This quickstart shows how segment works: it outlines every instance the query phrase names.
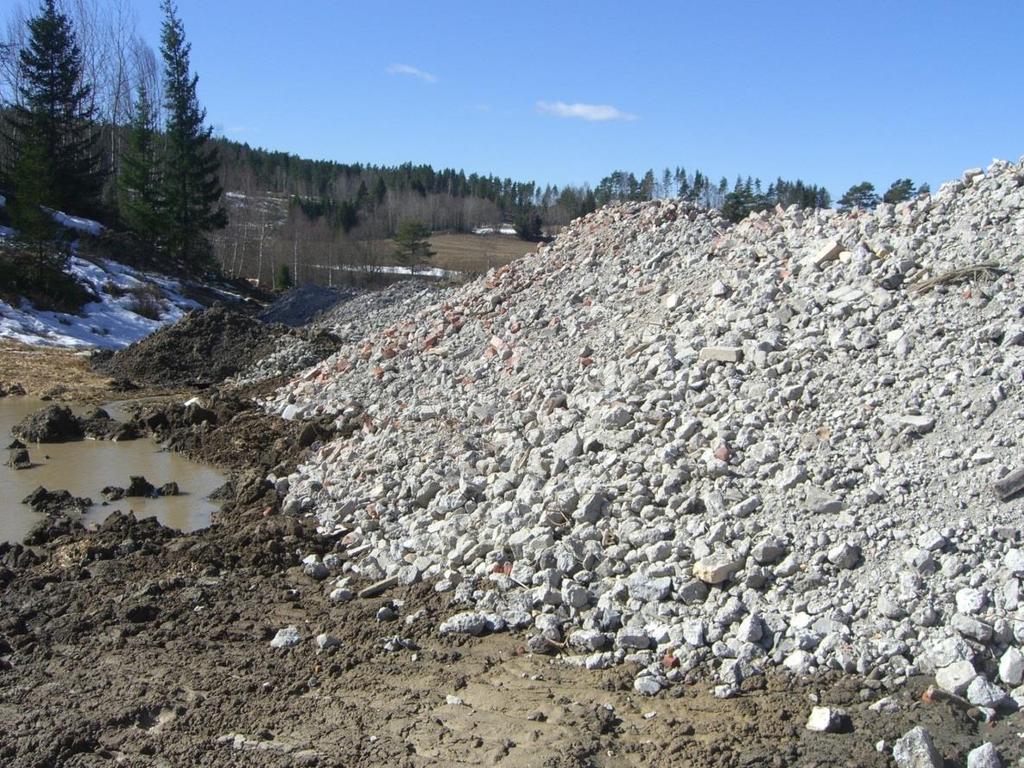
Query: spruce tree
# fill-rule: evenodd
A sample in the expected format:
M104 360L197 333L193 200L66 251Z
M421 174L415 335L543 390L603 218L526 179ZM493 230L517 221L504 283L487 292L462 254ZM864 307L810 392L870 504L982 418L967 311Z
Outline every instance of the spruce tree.
M44 0L38 15L28 21L29 43L20 51L18 64L21 81L18 93L18 102L11 110L4 137L12 143L14 168L8 170L13 191L17 196L19 179L24 182L25 166L32 166L40 173L44 184L34 181L32 195L40 203L56 209L87 215L96 213L103 180L98 132L95 126L90 85L83 80L83 58L68 16L57 10L55 0Z
M161 232L160 178L156 142L157 119L155 108L144 85L140 82L129 128L129 133L122 160L119 184L121 216L127 228L136 233L142 241L152 246L156 244Z
M169 254L191 268L211 266L213 252L206 234L227 225L227 215L220 203L222 190L218 177L220 162L215 148L210 145L212 129L204 126L206 112L199 104L197 96L198 76L190 73L190 44L186 42L182 23L171 0L163 0L164 19L161 38L161 52L164 62L166 125L166 145L161 196L164 230L163 240Z

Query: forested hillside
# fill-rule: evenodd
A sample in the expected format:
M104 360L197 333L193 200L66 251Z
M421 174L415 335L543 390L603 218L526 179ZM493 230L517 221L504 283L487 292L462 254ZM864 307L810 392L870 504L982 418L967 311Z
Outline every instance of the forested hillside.
M460 271L488 268L521 254L574 220L610 202L674 197L719 210L732 222L775 206L828 207L832 200L826 188L800 180L714 177L700 170L675 167L640 174L618 169L591 185L552 185L418 163L384 166L301 158L284 151L261 149L215 136L198 99L198 78L189 65L191 47L173 2L163 1L164 20L158 53L136 33L130 1L42 0L34 15L12 14L0 51L0 193L9 203L0 207L0 225L11 225L36 258L15 260L21 283L53 278L69 254L53 223L53 210L94 217L111 230L129 233L134 251L171 270L199 273L212 268L274 288L297 282L331 283L361 278L383 265L417 268L441 248L437 263L457 250ZM896 202L921 192L910 179L898 179L881 198L868 181L853 186L840 200L840 207L871 207L881 200ZM431 240L403 250L393 241L400 229L433 234ZM511 245L503 233L513 232L524 243Z

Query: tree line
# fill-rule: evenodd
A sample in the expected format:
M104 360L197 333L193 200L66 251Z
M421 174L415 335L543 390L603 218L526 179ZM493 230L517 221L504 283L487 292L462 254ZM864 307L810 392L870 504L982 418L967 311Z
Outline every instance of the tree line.
M173 1L164 0L159 53L137 35L130 0L42 0L34 15L12 13L0 50L0 190L10 201L0 212L38 251L58 258L65 250L44 247L56 234L50 211L60 210L96 218L115 228L132 231L141 247L171 265L195 271L211 268L272 284L285 264L292 279L310 279L313 272L390 261L412 252L426 254L430 248L394 246L395 237L410 232L471 232L478 227L511 222L522 239L541 240L572 220L610 202L678 198L721 211L732 221L775 206L828 207L832 200L824 186L779 178L766 184L761 179L739 176L733 182L679 166L640 174L616 169L595 185L549 185L414 163L386 166L307 159L213 136L197 96L198 76L190 70L190 47ZM905 200L927 189L900 178L881 196L868 181L854 186L837 202L842 209Z
M100 219L133 230L142 244L170 264L196 272L213 263L210 233L226 225L226 212L220 204L219 160L197 96L198 77L190 71L190 46L172 0L164 0L160 47L163 77L158 81L149 56L139 52L135 68L115 66L120 82L105 95L98 93L102 79L91 80L88 56L70 15L59 8L55 0L43 0L36 14L24 20L24 37L8 39L5 49L5 95L0 150L0 185L11 197L10 216L22 239L35 244L39 259L45 253L50 267L66 258L68 250L51 246L57 233L52 212L59 211ZM120 114L128 123L123 127L116 123ZM123 92L131 85L131 98ZM106 125L104 115L115 121Z

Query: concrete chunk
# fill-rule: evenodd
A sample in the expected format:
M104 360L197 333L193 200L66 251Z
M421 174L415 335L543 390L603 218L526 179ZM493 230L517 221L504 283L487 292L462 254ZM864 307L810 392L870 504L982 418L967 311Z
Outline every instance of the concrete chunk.
M703 361L711 361L737 363L743 361L743 351L741 347L725 346L709 346L701 349L699 355L699 359Z

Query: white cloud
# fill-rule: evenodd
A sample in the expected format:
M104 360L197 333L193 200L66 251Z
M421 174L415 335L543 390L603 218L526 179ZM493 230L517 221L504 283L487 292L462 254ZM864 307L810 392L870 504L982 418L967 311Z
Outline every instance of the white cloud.
M578 103L568 104L560 101L554 102L539 101L537 105L538 110L542 113L564 118L575 118L590 121L600 122L605 121L633 121L639 119L636 115L622 111L611 105L597 105Z
M386 72L391 75L411 76L432 84L438 80L435 75L410 65L404 64L393 64L387 67Z

